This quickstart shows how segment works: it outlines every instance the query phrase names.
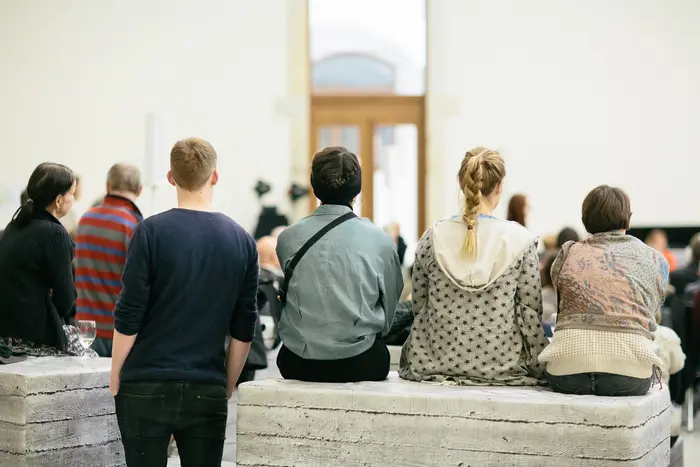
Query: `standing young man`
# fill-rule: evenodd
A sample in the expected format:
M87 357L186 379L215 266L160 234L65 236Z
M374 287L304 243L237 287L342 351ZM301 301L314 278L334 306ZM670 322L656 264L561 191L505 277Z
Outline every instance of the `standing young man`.
M223 214L211 212L212 192L219 178L216 168L217 154L209 143L201 139L191 138L177 142L171 152L168 181L177 188L178 207L146 219L136 227L128 250L126 266L122 277L123 289L116 307L110 388L115 398L117 416L128 467L165 466L170 437L174 434L183 467L218 467L221 463L227 417L228 402L247 357L257 318L256 297L258 282L258 262L255 242L238 224ZM227 332L232 338L226 355L224 348Z
M78 296L76 304L76 320L95 320L97 327L97 336L91 347L102 357L111 357L114 322L114 308L121 290L120 280L124 267L128 246L135 227L142 219L142 215L135 203L142 190L140 170L134 165L120 163L111 167L107 175L106 190L107 194L100 204L89 209L80 219L77 225L75 259L75 279Z

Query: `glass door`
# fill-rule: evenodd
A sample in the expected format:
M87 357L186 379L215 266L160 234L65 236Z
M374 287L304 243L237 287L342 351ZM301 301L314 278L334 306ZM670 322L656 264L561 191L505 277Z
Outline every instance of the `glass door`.
M387 230L395 236L399 234L410 247L418 241L425 227L425 145L423 109L424 97L404 96L379 96L369 97L347 96L312 96L311 138L313 155L319 150L329 146L343 146L357 155L363 170L363 183L362 192L355 205L357 214L369 218L378 226ZM318 201L313 199L309 208L318 207Z
M374 125L373 130L373 149L374 169L372 181L373 199L372 218L376 225L387 230L396 239L399 235L409 245L415 245L419 239L418 225L419 201L418 166L418 131L415 124L400 124L396 125Z

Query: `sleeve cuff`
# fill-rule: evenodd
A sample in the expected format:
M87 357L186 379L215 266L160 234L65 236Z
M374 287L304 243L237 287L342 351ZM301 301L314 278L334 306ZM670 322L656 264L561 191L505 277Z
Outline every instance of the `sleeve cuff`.
M245 322L241 322L237 323L235 327L230 327L229 332L230 336L234 339L244 343L252 342L255 336L255 331L257 316L253 316L255 317L251 320L247 319Z
M114 329L123 335L128 336L132 336L138 333L139 329L137 325L120 320L115 318Z

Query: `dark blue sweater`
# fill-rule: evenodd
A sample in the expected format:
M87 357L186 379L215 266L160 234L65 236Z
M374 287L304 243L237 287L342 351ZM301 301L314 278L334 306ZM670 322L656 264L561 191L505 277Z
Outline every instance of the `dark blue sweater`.
M223 214L179 209L174 209L146 219L135 228L128 251L122 278L122 291L115 310L115 329L125 335L138 334L135 344L127 358L122 371L121 380L180 380L226 384L224 343L227 334L240 341L249 342L253 339L257 316L256 297L258 282L258 260L255 242L243 228Z

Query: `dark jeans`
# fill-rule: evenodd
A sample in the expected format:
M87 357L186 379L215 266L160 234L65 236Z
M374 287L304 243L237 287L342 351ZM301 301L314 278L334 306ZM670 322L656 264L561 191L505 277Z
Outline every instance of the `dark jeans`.
M402 346L410 333L414 320L414 316L412 308L412 301L408 300L404 300L397 303L394 320L388 334L384 339L385 344L390 345L397 345Z
M168 446L172 435L176 441L182 467L220 467L222 459L227 419L228 402L226 387L218 385L181 381L128 381L121 384L119 392L115 398L116 412L128 467L166 467Z
M283 378L312 382L340 383L366 381L381 381L387 378L390 368L390 355L386 346L378 336L372 347L359 355L350 358L335 360L313 360L301 358L282 345L277 358L277 364Z
M552 325L543 323L542 326L543 329L546 337L551 338L553 337L553 332Z
M605 373L586 373L558 376L547 373L547 377L552 389L556 392L567 394L607 396L641 396L646 394L651 386L653 376L648 378L642 379Z

